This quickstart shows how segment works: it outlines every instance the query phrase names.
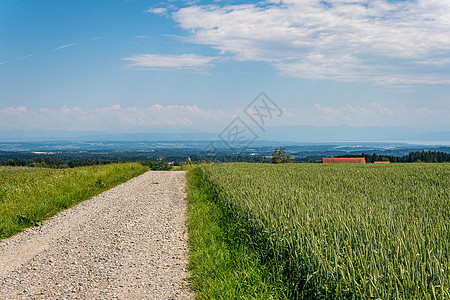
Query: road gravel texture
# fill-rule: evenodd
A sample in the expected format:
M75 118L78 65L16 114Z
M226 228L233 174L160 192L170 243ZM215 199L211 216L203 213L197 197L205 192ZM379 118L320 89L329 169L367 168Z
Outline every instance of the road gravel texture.
M187 269L187 234L185 224L186 203L185 194L185 172L150 171L61 213L44 222L43 226L31 228L13 237L0 242L0 299L190 299L194 298L185 279L189 276Z

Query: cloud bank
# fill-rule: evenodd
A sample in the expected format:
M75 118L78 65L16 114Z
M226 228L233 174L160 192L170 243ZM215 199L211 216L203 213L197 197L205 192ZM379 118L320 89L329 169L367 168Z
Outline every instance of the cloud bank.
M122 131L153 130L168 128L180 128L196 130L207 132L221 132L238 114L250 126L255 126L250 119L246 118L242 110L238 109L227 111L201 108L195 105L161 105L157 104L144 108L126 107L116 104L112 106L89 109L65 106L55 109L48 108L30 109L24 106L8 107L0 109L0 126L1 130L32 129L52 130L56 128L63 130L118 130ZM271 126L296 125L330 126L345 125L362 127L367 126L397 126L414 128L420 127L444 130L450 127L450 106L435 108L420 106L416 107L401 105L386 106L376 103L358 106L347 105L338 107L326 106L316 103L305 109L289 108L283 108L284 113L282 117L271 122Z
M208 110L202 109L194 105L189 106L177 105L167 105L165 106L157 104L145 108L129 107L123 107L118 104L108 107L103 107L91 109L86 109L79 107L64 106L56 109L46 108L42 108L31 110L24 106L10 107L0 109L0 128L4 130L27 129L40 129L51 130L57 128L63 130L113 130L115 129L126 130L160 128L184 128L199 129L215 123L219 124L225 120L229 120L233 117L233 113L220 110Z
M268 0L252 4L230 5L192 5L171 11L170 15L180 27L188 32L187 41L212 47L219 50L222 55L229 56L238 61L257 61L270 63L284 76L312 79L328 79L342 81L362 81L390 85L431 84L449 84L450 62L450 2L446 0L412 0L398 1L376 0L331 0L327 1L315 0ZM155 14L168 13L167 9L158 8L147 11Z

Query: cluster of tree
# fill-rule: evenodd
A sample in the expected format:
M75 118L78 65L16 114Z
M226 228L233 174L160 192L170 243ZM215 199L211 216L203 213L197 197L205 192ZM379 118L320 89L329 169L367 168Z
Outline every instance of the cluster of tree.
M65 162L56 158L47 156L34 159L30 161L15 159L9 160L5 162L0 161L0 166L13 166L34 167L57 168L71 168L83 166L100 165L108 164L113 163L118 161L96 160L76 160ZM152 170L169 170L173 167L167 163L163 161L140 161L140 163L148 167Z
M375 161L389 161L393 163L403 163L420 162L435 163L450 162L450 154L445 152L433 151L418 151L416 152L411 152L407 155L401 156L379 155L375 154L376 153L370 154L366 154L362 153L361 155L347 155L335 156L338 157L364 157L367 163L371 163Z
M94 162L117 162L128 161L132 162L141 161L154 161L179 162L186 161L189 155L192 161L199 162L205 161L220 162L270 162L270 158L267 158L262 155L236 154L221 152L211 154L202 152L197 150L196 154L194 150L190 151L186 149L158 149L153 152L129 151L107 151L99 152L95 151L89 152L72 152L68 151L56 152L52 154L39 154L31 152L0 151L0 163L16 160L24 162L33 162L40 159L49 157L57 159L71 166L79 166L91 164Z
M291 154L287 154L284 147L280 147L275 149L272 156L272 162L273 164L286 163L291 162L290 155Z
M112 163L111 161L89 160L77 160L65 162L61 160L57 159L53 157L42 157L40 158L36 158L32 160L20 160L16 158L11 160L5 161L0 161L0 165L5 166L19 166L34 167L57 168L70 168L82 166L99 165L107 164Z
M171 170L172 168L172 166L167 163L163 161L143 161L139 163L143 164L141 165L147 166L151 169L150 170L158 171L162 171Z

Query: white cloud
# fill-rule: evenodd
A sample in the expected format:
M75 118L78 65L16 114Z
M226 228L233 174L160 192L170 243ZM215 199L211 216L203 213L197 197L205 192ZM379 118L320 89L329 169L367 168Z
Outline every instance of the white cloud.
M123 108L118 104L115 104L110 107L100 108L95 109L94 111L96 112L103 113L113 111L119 111Z
M331 0L326 2L317 0L287 0L279 1L271 0L256 4L234 5L199 5L182 8L171 14L180 27L191 32L189 41L201 44L209 45L238 60L267 62L272 64L284 75L302 78L321 79L331 79L345 81L370 81L388 85L407 84L450 84L449 76L450 36L450 2L446 0L408 0L404 1L370 0ZM445 68L444 73L436 68Z
M77 46L83 45L90 42L95 42L99 40L101 40L105 38L104 36L98 36L96 37L91 38L88 40L83 42L77 43L71 43L62 45L50 51L50 52L54 52L59 51L63 49L72 47Z
M94 37L89 40L90 41L94 42L105 38L104 36L100 36L98 37Z
M167 13L167 8L159 7L157 8L151 8L146 10L147 13L150 13L162 15L166 15Z
M212 57L208 57L194 54L170 55L150 54L138 54L127 58L124 58L124 60L133 62L127 66L130 67L142 70L173 70L171 71L186 70L200 72L204 71L207 67L211 66L211 62L216 58Z
M27 111L27 107L23 106L18 106L16 107L12 107L4 108L0 110L0 114L9 115L14 115L25 114Z
M32 57L36 54L28 54L28 55L21 57L10 60L8 60L0 62L0 65L9 63L14 62L15 62L27 59L28 58Z
M72 46L76 46L79 44L71 43L69 44L63 45L56 48L52 50L51 51L51 52L55 52L65 48L74 47Z

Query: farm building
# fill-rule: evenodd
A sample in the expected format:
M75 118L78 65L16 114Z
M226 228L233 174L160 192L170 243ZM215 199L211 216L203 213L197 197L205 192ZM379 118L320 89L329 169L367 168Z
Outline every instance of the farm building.
M374 161L374 163L390 163L390 161Z
M347 157L343 158L323 158L323 163L365 163L365 158L363 157Z

